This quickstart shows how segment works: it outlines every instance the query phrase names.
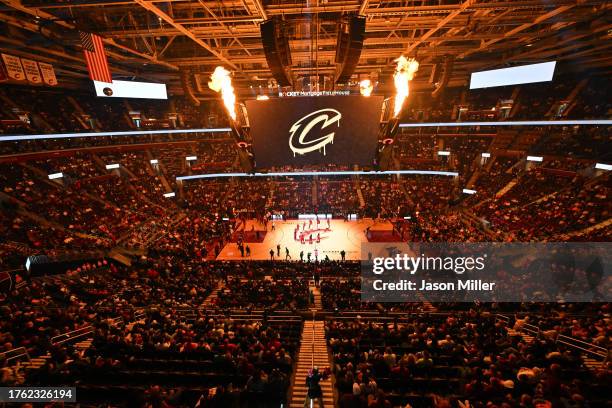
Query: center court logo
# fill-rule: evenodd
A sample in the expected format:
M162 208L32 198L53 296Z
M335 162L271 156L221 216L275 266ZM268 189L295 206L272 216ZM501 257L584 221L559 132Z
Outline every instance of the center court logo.
M322 131L335 123L339 128L342 115L339 111L329 108L325 108L311 113L296 121L290 128L289 146L295 158L296 154L303 155L315 151L322 151L323 155L326 155L326 145L333 142L335 133L332 132L320 137L308 140L308 134L318 123Z

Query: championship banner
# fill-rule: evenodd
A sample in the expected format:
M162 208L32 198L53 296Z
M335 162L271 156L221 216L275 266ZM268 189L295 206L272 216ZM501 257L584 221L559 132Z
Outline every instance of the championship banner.
M53 66L50 64L42 62L38 63L42 76L42 78L45 84L53 86L57 85L58 83L54 70Z
M22 66L20 58L15 56L3 53L2 56L6 70L10 79L21 81L26 80L25 73Z
M372 165L376 152L380 112L383 100L380 96L365 97L361 96L323 96L319 97L298 97L263 100L250 100L246 102L253 140L254 159L258 168L289 165L296 166L315 164Z
M22 58L21 60L25 73L27 79L30 83L37 84L41 84L42 82L41 74L40 73L37 62L32 60Z

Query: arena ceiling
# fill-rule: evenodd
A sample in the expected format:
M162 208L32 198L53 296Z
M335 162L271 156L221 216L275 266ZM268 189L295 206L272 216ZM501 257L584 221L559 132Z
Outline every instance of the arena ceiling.
M294 78L320 74L332 76L338 67L334 62L338 24L346 15L366 15L366 32L363 50L352 80L369 77L375 80L392 72L395 59L401 55L417 58L421 65L415 81L416 86L426 87L433 65L452 55L455 62L450 84L466 83L470 72L513 64L557 60L582 71L588 69L608 73L612 60L610 52L612 31L611 12L612 2L591 0L412 0L316 0L302 1L260 0L58 0L0 0L0 51L53 63L66 84L81 86L88 77L79 42L78 30L98 33L104 37L114 78L131 77L167 82L175 93L181 92L179 69L186 67L196 73L198 93L204 97L210 93L205 84L207 75L219 64L233 71L239 92L247 92L249 87L270 84L271 75L262 47L259 23L276 16L286 22L292 58L291 73Z

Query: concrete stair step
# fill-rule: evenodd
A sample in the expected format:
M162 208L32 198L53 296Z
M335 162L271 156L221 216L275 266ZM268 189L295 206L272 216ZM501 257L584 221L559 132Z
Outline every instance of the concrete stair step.
M303 399L299 401L293 401L289 404L289 408L303 408L303 400L305 399ZM323 400L324 406L327 407L333 406L333 398L327 399L324 396ZM314 408L318 408L318 404L314 402L313 407Z
M296 390L294 389L293 393L293 397L303 400L307 394L307 390L306 389L302 390ZM329 390L322 389L324 397L325 397L326 393L333 397L333 392L331 388L327 389Z
M289 407L296 407L303 408L304 401L306 400L308 390L305 384L307 376L313 365L320 367L330 367L330 360L325 329L323 321L305 321L301 335L301 344L297 358L297 364L292 387L292 398ZM334 405L334 392L331 378L320 382L323 393L323 399L325 407L330 407ZM314 288L311 284L311 289L315 294L315 310L321 308L319 288Z
M307 391L307 387L305 385L301 385L299 386L295 386L294 389L294 393L299 392L305 392ZM321 383L321 388L324 390L332 390L332 386L331 382L329 383ZM305 381L305 377L304 377L300 379Z

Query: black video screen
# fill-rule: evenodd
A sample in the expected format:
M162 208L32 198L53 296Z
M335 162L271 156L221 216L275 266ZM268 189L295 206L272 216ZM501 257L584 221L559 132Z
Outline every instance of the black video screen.
M330 164L353 165L371 165L375 156L380 115L383 97L379 96L364 97L360 96L323 96L319 97L292 97L264 100L251 100L246 102L251 129L254 157L258 169L287 165L296 166Z

